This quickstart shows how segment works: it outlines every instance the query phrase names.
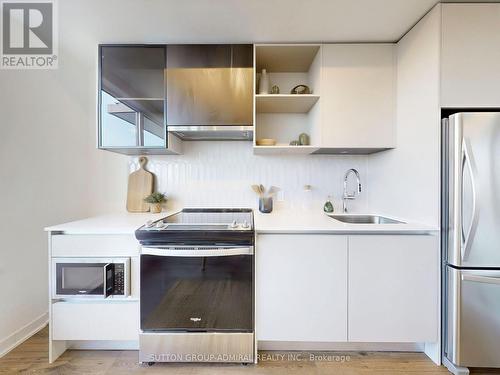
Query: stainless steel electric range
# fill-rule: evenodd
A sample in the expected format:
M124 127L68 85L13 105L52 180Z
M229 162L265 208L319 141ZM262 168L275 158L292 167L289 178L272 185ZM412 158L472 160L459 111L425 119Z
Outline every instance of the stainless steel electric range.
M255 236L252 209L185 209L178 213L154 222L149 222L137 230L135 234L142 246L140 264L140 362L230 362L253 363L255 358L254 311L254 246Z

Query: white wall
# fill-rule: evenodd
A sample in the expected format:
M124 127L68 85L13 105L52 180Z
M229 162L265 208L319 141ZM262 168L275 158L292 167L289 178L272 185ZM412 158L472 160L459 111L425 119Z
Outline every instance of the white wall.
M2 166L0 170L0 228L2 243L0 251L0 355L24 334L18 330L40 317L48 310L47 297L47 240L42 228L48 224L79 217L87 213L87 190L88 166L87 162L89 138L88 129L79 122L72 121L72 116L78 117L87 116L78 88L70 87L71 77L78 74L78 66L66 66L55 72L44 71L34 72L18 71L12 72L0 71L0 105L1 121L0 154Z
M257 207L257 197L249 185L261 183L267 187L274 185L280 187L283 191L284 202L277 203L278 208L307 209L307 201L312 200L314 208L321 209L328 195L332 195L336 210L341 210L341 201L344 172L350 168L357 168L361 175L362 183L366 183L367 170L366 172L367 156L297 155L273 155L259 156L253 155L252 142L184 142L184 155L176 156L161 156L149 157L150 162L146 168L155 174L158 182L157 190L167 193L168 198L174 201L169 204L193 207ZM361 194L357 200L348 202L349 206L354 212L366 211L368 207L368 194ZM132 158L129 164L130 172L138 168L137 158ZM304 192L303 185L311 185L313 191L309 194ZM350 180L349 189L355 191L355 180ZM307 198L311 194L311 199Z
M397 75L397 148L373 156L368 160L369 198L371 208L376 211L409 219L439 227L440 207L440 115L439 99L441 8L439 4L429 13L408 33L398 42L397 49L398 70Z

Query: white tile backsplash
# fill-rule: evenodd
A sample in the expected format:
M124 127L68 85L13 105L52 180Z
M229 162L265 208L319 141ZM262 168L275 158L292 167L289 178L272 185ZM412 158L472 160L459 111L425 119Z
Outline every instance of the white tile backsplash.
M343 175L348 168L355 168L360 172L364 191L366 191L366 156L308 155L254 155L251 142L184 142L184 154L177 156L149 156L147 169L156 175L156 190L165 193L171 204L187 207L257 207L257 197L249 185L262 183L266 188L274 184L282 189L284 202L274 202L278 206L299 209L311 205L320 208L328 195L332 195L336 211L340 211L343 185ZM366 211L368 207L367 195L363 193L354 201L349 201L352 212ZM131 172L138 168L137 157L130 159L129 168ZM304 191L304 185L312 185L312 192L308 193ZM355 189L354 181L350 182L350 189Z

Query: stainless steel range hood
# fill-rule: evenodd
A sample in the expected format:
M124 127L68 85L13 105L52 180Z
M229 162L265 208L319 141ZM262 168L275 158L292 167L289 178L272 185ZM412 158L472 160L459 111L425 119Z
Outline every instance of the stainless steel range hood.
M167 108L167 131L184 140L253 140L253 90L254 82L253 59L253 50L251 45L168 45L167 52L166 86Z
M253 140L253 126L176 126L169 129L170 133L174 134L182 140L214 140L212 141L220 140L249 141Z

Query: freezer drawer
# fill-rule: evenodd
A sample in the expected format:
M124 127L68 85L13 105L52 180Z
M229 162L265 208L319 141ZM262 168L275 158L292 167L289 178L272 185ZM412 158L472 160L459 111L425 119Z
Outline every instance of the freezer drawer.
M447 316L445 350L446 355L450 361L459 366L468 367L500 367L500 270L491 271L479 270L463 270L447 267Z

